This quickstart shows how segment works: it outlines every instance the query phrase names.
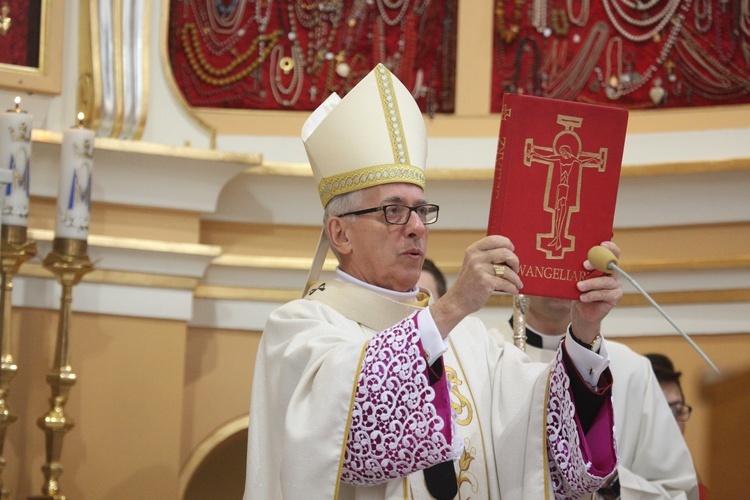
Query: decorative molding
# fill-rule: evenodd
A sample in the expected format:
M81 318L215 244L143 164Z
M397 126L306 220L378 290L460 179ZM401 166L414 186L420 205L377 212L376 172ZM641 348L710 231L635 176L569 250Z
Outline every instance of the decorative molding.
M750 124L742 128L729 128L718 130L663 132L651 134L639 134L629 131L626 140L623 159L623 175L630 175L627 168L636 167L635 175L657 175L689 173L710 173L717 168L713 164L721 166L725 162L730 165L735 161L739 162L739 168L747 169L750 161ZM493 169L496 155L499 116L491 133L471 136L436 137L428 134L428 152L426 174L428 181L434 170L450 170ZM307 165L307 157L298 135L301 125L293 134L268 137L263 136L225 135L217 138L220 149L231 151L263 150L265 160L274 162L278 165L285 164Z
M88 239L88 253L95 266L95 270L86 275L76 288L72 306L74 311L135 317L189 321L193 314L194 292L211 261L222 253L220 247L211 245L176 243L105 236L90 235ZM45 271L38 262L31 262L21 267L14 283L13 305L19 307L54 309L59 309L60 288L51 273ZM51 230L28 229L28 238L36 242L40 260L51 250L54 234Z
M155 288L151 286L141 286L92 283L84 280L77 285L73 294L72 309L75 312L157 319L176 320L186 322L192 320L194 304L192 290L183 290L171 288ZM61 288L50 273L50 278L42 278L20 275L14 279L14 293L12 299L13 306L18 307L55 310L59 309Z
M188 325L194 327L249 331L262 331L269 314L290 298L298 298L279 295L275 296L269 293L267 300L254 300L256 297L240 298L196 298L193 318ZM746 310L750 302L748 298L749 290L736 291L739 301L717 302L700 301L678 304L669 304L667 311L670 316L686 333L693 335L712 335L749 333ZM650 305L627 304L629 295L625 297L624 305L616 307L605 320L603 330L608 337L633 337L659 335L679 335L665 319ZM482 320L489 329L510 317L512 310L509 298L504 297L501 301L508 304L495 304L495 300L473 315Z
M263 163L261 155L172 146L107 138L97 138L95 142L93 201L100 202L210 213L215 210L222 190L230 180L248 168ZM57 197L58 185L61 133L44 130L32 130L33 171L32 195L47 197Z
M729 335L750 333L747 320L746 306L741 306L736 303L710 303L706 304L690 304L669 306L666 311L676 324L689 335ZM679 336L678 332L651 306L641 307L617 307L611 311L602 324L602 332L606 338L628 337ZM488 328L492 328L511 317L512 310L510 307L498 308L485 307L474 315L483 321Z
M94 262L96 269L173 276L199 278L203 276L212 259L222 254L219 246L185 243L178 243L94 235L88 237L88 251L90 259ZM54 232L50 230L28 229L28 239L36 240L40 257L49 252L54 238Z
M489 88L486 93L486 103L484 103L485 92L480 87L489 86L489 82L477 77L477 71L467 69L466 76L462 75L461 62L470 62L484 72L485 68L489 71L489 66L484 59L476 56L476 43L459 44L459 51L463 46L471 52L468 58L458 57L457 89L467 89L465 94L459 91L456 99L467 98L462 101L457 100L456 115L438 115L426 121L429 138L490 137L498 134L499 114L489 114ZM647 110L631 110L629 121L629 134L661 134L667 132L681 132L717 130L733 127L750 127L750 105L733 105L696 108ZM193 110L201 122L208 124L217 134L219 143L227 137L245 135L267 135L296 137L309 112L299 112L234 110L213 108L198 108ZM481 12L473 3L466 4Z
M721 160L635 165L623 165L621 174L622 178L709 174L721 172L750 170L750 157L746 158L734 158ZM435 167L427 170L426 175L426 180L456 181L493 180L495 171L491 168L445 168ZM309 163L281 162L264 161L260 167L246 169L242 174L260 176L301 177L313 177Z
M620 183L614 224L616 228L652 227L693 224L715 224L750 220L750 200L744 188L750 184L750 154L745 158L697 162L684 163L684 173L679 173L675 164L657 164L649 166L623 167L623 177ZM321 226L323 212L310 175L302 175L306 168L296 164L273 163L257 169L247 169L230 183L222 193L215 212L205 214L204 219L264 224ZM427 194L430 200L441 205L442 209L436 230L486 230L493 170L467 169L427 169ZM628 173L628 168L635 168L632 175ZM745 141L750 145L750 137Z

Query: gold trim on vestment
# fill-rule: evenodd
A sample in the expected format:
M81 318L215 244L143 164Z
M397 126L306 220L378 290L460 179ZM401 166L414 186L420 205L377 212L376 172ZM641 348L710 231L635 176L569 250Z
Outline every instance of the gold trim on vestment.
M484 446L485 442L483 433L482 423L478 417L476 420L476 426L479 432L479 444L482 452L485 471L485 479L490 477L488 469L487 451ZM456 350L454 349L452 340L448 336L448 343L451 354L452 360L454 360L461 374L465 376L465 371L459 358L456 353ZM467 400L471 402L476 402L470 385L467 382L466 387L468 394ZM468 426L474 418L472 416L463 423L459 424L457 420L457 425ZM444 354L444 362L446 375L449 367ZM485 483L486 494L489 495L489 483ZM459 479L458 487L460 496L461 481L459 476ZM464 443L464 449L466 449L466 443ZM451 392L453 392L453 388L451 386ZM463 453L462 456L459 461L463 458ZM459 464L459 469L461 468Z
M365 341L363 346L357 370L355 374L351 395L348 414L343 436L344 436L340 457L337 477L340 478L342 473L343 465L350 428L355 399L358 390L359 380L359 376L370 339ZM338 498L340 484L340 480L337 480L334 495L334 499Z

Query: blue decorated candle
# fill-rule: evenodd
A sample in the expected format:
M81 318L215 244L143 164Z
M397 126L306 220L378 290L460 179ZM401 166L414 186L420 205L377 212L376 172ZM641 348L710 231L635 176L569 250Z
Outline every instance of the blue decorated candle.
M4 202L2 208L2 224L28 227L29 201L30 163L32 126L32 116L20 109L20 97L15 97L15 108L0 114L0 169L9 171L10 175L5 172L0 181L4 184L0 185L4 193Z
M57 206L57 213L55 237L87 240L88 235L91 199L94 142L95 136L94 132L83 127L83 113L78 113L78 126L64 130L61 145L60 172Z

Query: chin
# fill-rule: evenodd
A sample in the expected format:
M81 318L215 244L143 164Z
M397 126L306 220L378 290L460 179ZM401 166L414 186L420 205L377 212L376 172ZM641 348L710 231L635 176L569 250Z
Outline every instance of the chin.
M397 287L393 289L400 292L408 292L412 290L416 287L420 277L421 271L413 275L410 272L409 276L399 280L393 285Z

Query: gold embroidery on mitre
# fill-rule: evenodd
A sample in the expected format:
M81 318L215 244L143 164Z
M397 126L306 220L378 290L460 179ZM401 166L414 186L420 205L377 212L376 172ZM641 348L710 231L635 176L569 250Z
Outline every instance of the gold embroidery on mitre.
M367 167L324 178L320 181L318 189L324 207L334 196L357 190L379 185L390 183L405 182L415 184L424 189L425 183L425 178L423 170L411 165L402 165L389 164Z
M376 69L376 79L380 95L387 127L391 141L395 164L405 165L409 164L409 156L400 113L393 85L392 74L380 63Z

